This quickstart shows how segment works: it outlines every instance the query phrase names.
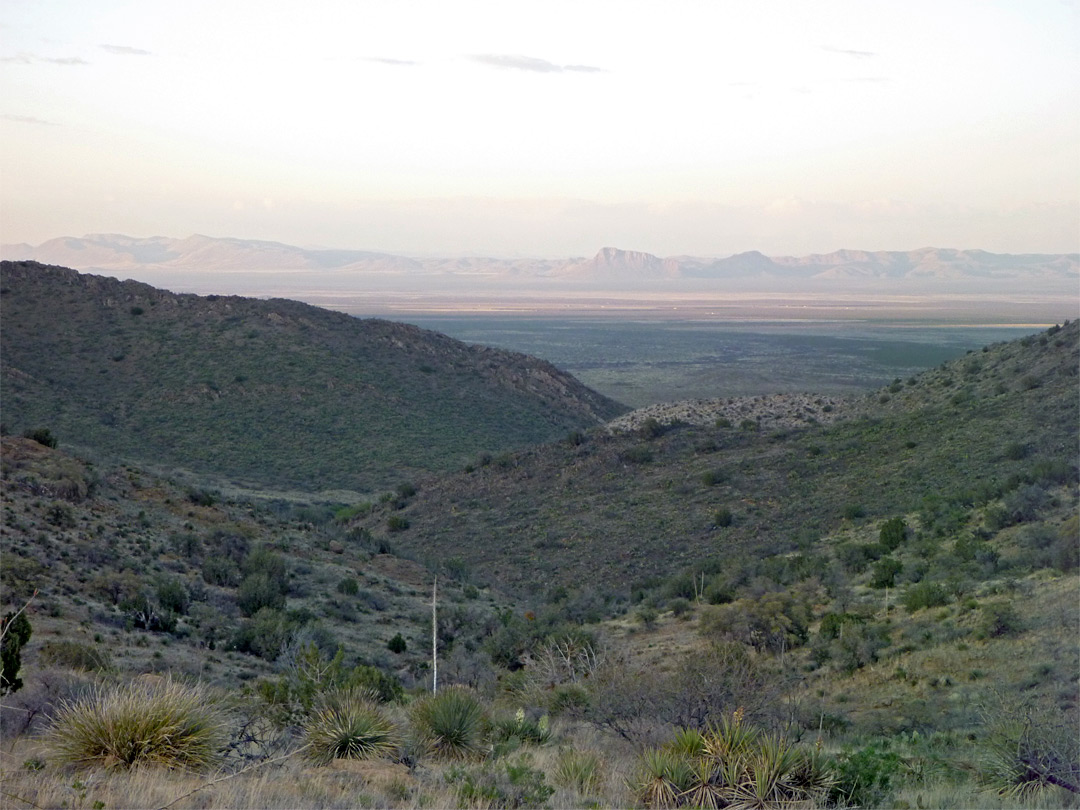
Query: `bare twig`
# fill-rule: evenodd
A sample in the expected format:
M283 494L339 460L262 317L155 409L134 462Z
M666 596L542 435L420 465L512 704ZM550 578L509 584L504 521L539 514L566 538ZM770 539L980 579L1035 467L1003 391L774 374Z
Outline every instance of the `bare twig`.
M6 621L0 621L0 641L1 643L15 619L27 609L39 592L36 588L27 601Z
M235 778L245 773L273 763L287 759L309 748L311 744L309 743L293 751L275 758L255 763L231 774L227 774L207 782L175 798L168 803L161 806L158 810L165 810L187 797L212 786Z
M0 791L0 795L6 796L17 800L40 810L44 810L41 806L23 797L4 791Z

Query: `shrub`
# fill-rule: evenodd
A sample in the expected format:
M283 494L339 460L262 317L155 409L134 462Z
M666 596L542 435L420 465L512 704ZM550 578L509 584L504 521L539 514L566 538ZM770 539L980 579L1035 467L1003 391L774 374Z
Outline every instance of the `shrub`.
M937 583L922 581L907 588L901 600L905 608L910 612L914 612L920 609L948 605L949 598L944 588Z
M61 761L84 767L128 767L156 765L172 768L205 769L216 761L225 740L224 724L205 690L166 679L160 682L131 682L111 687L98 687L79 700L62 702L46 734L50 746Z
M276 583L265 573L260 572L246 576L239 586L237 597L237 603L243 616L251 617L264 608L279 610L284 609L286 602L286 597L280 586Z
M401 515L391 515L387 521L387 530L391 532L396 532L403 531L409 528L409 521Z
M239 570L234 562L226 556L211 556L204 561L201 572L203 580L209 584L226 587L235 586L239 581Z
M338 592L344 595L355 596L359 590L359 586L357 580L351 577L345 577L338 581L336 588Z
M838 756L835 764L836 782L830 790L830 803L843 806L862 807L882 806L893 790L892 781L899 774L903 763L899 755L871 745L857 751L845 751Z
M723 483L726 479L726 475L721 469L713 469L702 474L701 479L703 485L711 487Z
M162 609L179 614L185 614L189 606L190 597L186 587L179 579L171 578L161 582L157 588L157 596L158 602Z
M445 777L448 783L455 786L460 807L530 808L543 806L555 790L545 783L545 775L543 771L532 767L528 756L516 760L499 763L485 763L478 767L455 766L446 772Z
M465 687L452 686L424 698L413 706L412 719L416 730L436 755L451 758L466 758L477 754L481 749L481 735L485 714L483 706L474 693Z
M713 524L719 527L728 527L733 524L734 516L732 512L729 508L723 507L715 511L713 517Z
M843 518L850 520L855 520L864 517L866 513L865 508L860 504L847 504L843 510Z
M886 551L894 551L902 544L906 536L907 527L905 521L900 517L894 517L884 522L881 527L879 537L880 544Z
M36 429L28 430L24 433L24 437L32 440L44 446L51 448L57 448L58 441L49 428L38 428Z
M978 633L983 637L995 638L1018 633L1022 628L1022 622L1016 610L1009 602L998 602L982 606L978 629Z
M391 754L400 743L397 729L380 708L375 694L365 689L352 687L328 692L317 698L314 709L304 726L304 740L310 746L306 756L323 765L335 759L360 759L377 758Z
M42 646L40 653L40 660L43 665L48 666L89 671L103 671L111 669L111 660L108 653L75 641L60 640L47 642Z
M407 648L407 643L399 631L387 644L387 648L393 653L398 654L405 652Z
M899 574L903 567L902 562L890 557L884 557L875 563L869 583L870 587L877 588L881 588L894 587L897 574Z

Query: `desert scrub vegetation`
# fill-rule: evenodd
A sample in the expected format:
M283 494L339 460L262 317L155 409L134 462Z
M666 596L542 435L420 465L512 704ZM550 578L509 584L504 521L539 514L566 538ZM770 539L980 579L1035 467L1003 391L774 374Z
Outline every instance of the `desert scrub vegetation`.
M397 727L379 704L378 695L374 691L356 687L349 687L330 691L319 696L303 728L303 739L307 756L314 761L325 764L335 759L365 759L391 756L400 742L400 735Z
M423 698L411 707L411 717L418 742L437 756L453 759L465 759L477 756L481 752L486 714L484 705L474 692L466 687L455 685Z
M63 702L52 719L46 737L48 747L60 761L84 767L125 768L149 765L196 770L205 770L217 762L226 739L226 729L222 711L204 687L187 685L167 678L97 686L83 697Z
M830 763L820 751L799 746L777 734L769 734L745 722L741 712L737 710L729 717L725 716L704 731L683 730L674 735L663 747L646 751L640 758L634 781L635 795L648 808L696 807L744 807L776 808L794 806L818 806L824 802L836 780Z

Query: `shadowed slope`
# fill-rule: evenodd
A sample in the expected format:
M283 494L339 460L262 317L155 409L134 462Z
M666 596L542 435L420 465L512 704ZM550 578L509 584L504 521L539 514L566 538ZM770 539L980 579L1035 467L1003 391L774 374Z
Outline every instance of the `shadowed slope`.
M472 346L411 326L377 320L362 320L292 301L175 294L135 282L126 282L28 262L2 262L2 373L5 426L13 432L46 425L65 443L252 485L373 490L422 473L453 468L480 450L499 451L545 440L607 420L623 409L547 363L521 354Z

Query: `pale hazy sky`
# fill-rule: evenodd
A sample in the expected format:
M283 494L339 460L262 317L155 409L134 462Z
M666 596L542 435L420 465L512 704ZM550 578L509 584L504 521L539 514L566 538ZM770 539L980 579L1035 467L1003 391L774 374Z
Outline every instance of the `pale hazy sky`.
M1080 9L1067 0L825 0L599 1L275 2L271 0L0 0L0 240L37 243L55 236L101 232L182 237L197 233L417 254L590 255L603 245L670 254L724 255L754 248L773 255L852 249L981 248L999 252L1080 251Z

